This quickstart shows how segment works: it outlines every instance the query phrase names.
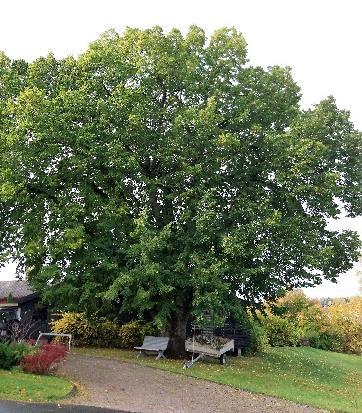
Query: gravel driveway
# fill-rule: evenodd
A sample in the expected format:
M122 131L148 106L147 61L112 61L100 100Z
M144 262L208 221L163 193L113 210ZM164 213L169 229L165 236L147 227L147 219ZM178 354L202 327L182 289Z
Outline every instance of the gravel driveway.
M134 364L92 356L73 354L68 359L59 372L70 377L77 383L81 385L81 391L70 403L96 406L142 413L237 413L241 412L248 413L314 413L323 411L272 397L254 394L234 389L230 387L204 381Z

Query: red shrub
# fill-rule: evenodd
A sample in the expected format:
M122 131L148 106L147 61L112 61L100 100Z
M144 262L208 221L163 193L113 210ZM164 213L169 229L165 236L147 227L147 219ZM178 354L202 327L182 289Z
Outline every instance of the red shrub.
M67 353L67 349L64 345L60 344L43 344L38 350L35 354L27 355L22 358L20 364L24 371L36 374L44 374L49 373L49 371L56 368L58 363L64 359Z

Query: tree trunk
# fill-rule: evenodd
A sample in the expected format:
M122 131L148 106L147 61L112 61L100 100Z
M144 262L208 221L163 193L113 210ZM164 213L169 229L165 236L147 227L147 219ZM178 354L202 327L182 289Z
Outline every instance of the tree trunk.
M176 357L184 356L186 354L185 347L185 342L187 331L187 326L190 316L189 312L184 308L178 308L178 311L174 315L170 321L168 327L167 332L170 337L170 342L168 350L171 356Z

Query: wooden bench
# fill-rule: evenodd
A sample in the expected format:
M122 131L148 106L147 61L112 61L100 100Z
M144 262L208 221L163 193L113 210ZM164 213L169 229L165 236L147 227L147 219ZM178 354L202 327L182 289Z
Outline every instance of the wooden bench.
M156 361L162 358L166 358L163 353L167 348L169 341L169 337L163 337L145 336L143 343L141 347L135 347L135 349L140 350L138 357L143 354L150 352L151 353L157 353Z

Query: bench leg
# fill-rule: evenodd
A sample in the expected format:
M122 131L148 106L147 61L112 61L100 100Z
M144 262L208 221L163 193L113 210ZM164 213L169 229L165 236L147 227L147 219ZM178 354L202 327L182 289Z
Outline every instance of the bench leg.
M166 359L166 358L163 353L163 350L159 350L158 353L157 358L156 356L156 360L160 360L162 358Z
M138 359L140 356L143 356L143 353L141 349L139 353L137 356Z

